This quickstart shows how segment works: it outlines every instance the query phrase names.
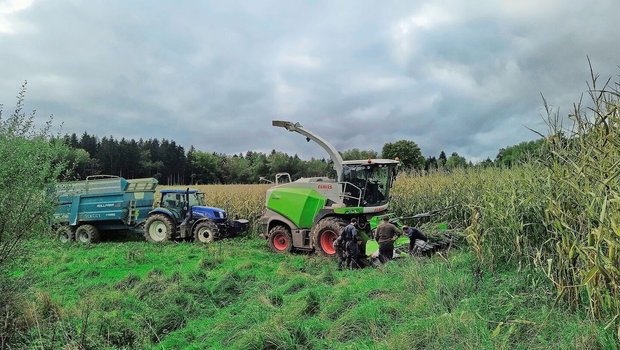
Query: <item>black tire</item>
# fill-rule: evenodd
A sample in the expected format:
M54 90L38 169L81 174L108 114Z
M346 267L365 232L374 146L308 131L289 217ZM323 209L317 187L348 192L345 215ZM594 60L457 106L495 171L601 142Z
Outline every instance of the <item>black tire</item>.
M270 230L268 234L268 243L269 247L273 252L281 254L287 253L291 252L292 248L292 236L290 230L285 226L281 225L277 225Z
M219 238L219 230L216 224L210 221L204 221L197 224L194 228L193 232L194 238L196 242L205 243L212 243L215 239Z
M175 226L172 220L167 216L163 214L153 214L146 220L144 230L144 236L146 241L150 242L159 243L171 240L176 230Z
M71 242L75 240L75 229L67 225L63 225L59 227L58 227L56 231L56 235L60 242L65 243Z
M82 243L86 244L91 243L96 243L100 241L100 233L98 229L94 226L89 224L83 224L78 227L75 233L76 241Z
M336 257L336 252L332 242L340 236L347 224L345 220L333 217L329 217L321 220L315 227L312 233L314 250L318 255L330 257Z

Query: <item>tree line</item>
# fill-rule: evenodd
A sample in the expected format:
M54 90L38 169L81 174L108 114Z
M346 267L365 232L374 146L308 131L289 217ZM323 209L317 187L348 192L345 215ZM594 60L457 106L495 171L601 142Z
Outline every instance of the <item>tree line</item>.
M128 178L155 177L162 184L209 184L258 183L266 179L272 179L276 173L287 172L293 178L334 175L328 158L304 160L295 155L273 150L269 153L249 151L245 153L229 155L221 153L196 150L192 145L187 151L173 140L161 139L117 139L112 136L98 137L84 132L80 137L74 133L63 137L63 142L72 149L68 156L69 164L73 165L69 178L76 180L84 179L88 176L102 174L118 175ZM489 159L475 165L454 151L449 157L443 150L438 156L424 157L418 145L412 140L402 140L383 145L381 154L373 150L350 149L340 153L345 160L377 158L400 159L403 169L414 171L432 171L438 169L450 169L475 166L511 166L526 158L526 154L536 153L536 149L542 142L529 142L501 149L494 161Z

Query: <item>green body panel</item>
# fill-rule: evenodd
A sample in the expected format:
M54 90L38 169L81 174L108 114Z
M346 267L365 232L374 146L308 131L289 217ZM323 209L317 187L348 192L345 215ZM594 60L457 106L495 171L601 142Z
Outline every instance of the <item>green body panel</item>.
M267 203L267 208L276 212L287 218L299 228L308 229L312 227L316 214L326 205L326 199L313 189L307 188L284 187L274 189L269 196Z
M363 207L347 207L343 208L335 208L334 211L335 213L340 214L359 214L363 213Z
M379 247L378 241L374 240L368 240L366 243L366 254L370 256L371 255L378 251ZM405 236L401 236L397 238L398 239L394 242L394 246L397 247L407 245L409 244L409 238Z
M390 218L390 222L394 223L397 227L402 227L402 225L398 219L395 213L388 213L384 214L378 215L372 217L369 221L371 229L372 230L374 231L381 222L384 217L387 216Z

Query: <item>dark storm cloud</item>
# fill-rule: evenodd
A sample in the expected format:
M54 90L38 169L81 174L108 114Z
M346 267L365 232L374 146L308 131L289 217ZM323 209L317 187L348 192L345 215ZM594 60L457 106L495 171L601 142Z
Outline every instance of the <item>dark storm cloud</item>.
M271 127L271 119L295 120L333 142L338 149L356 148L381 150L382 144L405 138L417 141L425 155L456 152L476 161L495 156L499 148L536 137L525 126L543 131L541 91L550 103L566 111L585 89L588 72L586 56L591 56L595 69L605 76L616 75L620 49L614 41L614 17L620 8L615 0L603 0L587 4L575 1L499 1L390 2L379 5L373 2L277 2L273 1L233 2L112 2L26 1L12 0L0 5L0 74L0 101L10 108L21 81L29 80L28 103L38 109L40 117L54 113L56 122L63 122L63 131L129 138L169 138L187 147L226 153L277 149L307 157L325 157L324 152L298 135Z

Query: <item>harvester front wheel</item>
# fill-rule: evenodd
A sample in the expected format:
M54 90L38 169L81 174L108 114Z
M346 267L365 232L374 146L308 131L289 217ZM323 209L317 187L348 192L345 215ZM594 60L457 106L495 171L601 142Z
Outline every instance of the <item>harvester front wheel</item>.
M316 253L323 256L334 257L336 252L334 246L334 242L340 235L346 225L346 221L336 218L331 217L322 220L318 223L313 232L313 242Z
M75 240L75 230L71 227L67 225L62 225L56 230L56 234L61 243L67 243Z
M268 240L269 246L272 251L278 253L289 253L292 249L292 237L290 231L286 227L281 225L277 225L269 231Z
M100 239L100 233L98 229L94 226L89 224L85 224L78 227L75 234L76 236L76 240L81 243L97 243Z
M149 217L145 223L144 234L146 241L158 243L171 240L172 236L175 231L175 227L173 223L170 218L165 215L161 214L154 214Z
M218 226L214 223L209 221L204 221L197 224L194 229L194 236L196 241L202 243L212 243L216 239L219 234Z

